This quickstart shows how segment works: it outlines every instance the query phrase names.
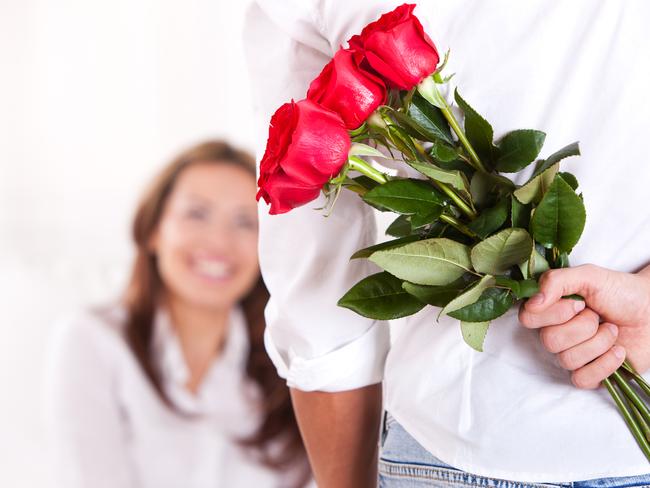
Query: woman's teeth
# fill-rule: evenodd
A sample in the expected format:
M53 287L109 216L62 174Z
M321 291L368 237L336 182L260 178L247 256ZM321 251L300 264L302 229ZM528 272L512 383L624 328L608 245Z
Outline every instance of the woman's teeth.
M201 274L209 278L216 279L223 279L229 277L232 273L232 269L230 265L224 262L220 261L195 261L195 269Z

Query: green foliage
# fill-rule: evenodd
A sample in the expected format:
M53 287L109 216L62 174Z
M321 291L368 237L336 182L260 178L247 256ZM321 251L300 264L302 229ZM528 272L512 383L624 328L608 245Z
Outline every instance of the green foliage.
M386 272L380 272L364 278L356 284L338 301L338 305L352 310L360 315L377 320L388 320L400 318L417 312L424 307L424 303L405 291L402 287L402 281Z

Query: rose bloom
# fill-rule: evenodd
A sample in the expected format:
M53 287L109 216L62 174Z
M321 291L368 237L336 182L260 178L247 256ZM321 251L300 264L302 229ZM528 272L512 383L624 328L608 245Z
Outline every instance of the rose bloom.
M262 198L271 206L269 214L280 214L307 203L317 198L324 184L339 173L347 161L351 144L350 137L342 119L337 113L321 106L310 100L305 99L298 102L292 101L281 106L272 117L266 149L260 164L259 190L257 194L257 200Z
M425 32L418 18L412 14L415 4L404 4L392 11L383 15L376 21L367 25L362 31L360 35L353 36L349 41L350 48L364 53L367 62L386 82L390 87L405 90L410 90L424 78L434 72L439 62L439 56L435 45Z
M360 64L364 57L362 53L346 49L339 49L317 78L312 81L306 97L338 113L342 118L347 129L356 129L371 115L374 110L386 100L386 88L384 82L374 74L361 68Z

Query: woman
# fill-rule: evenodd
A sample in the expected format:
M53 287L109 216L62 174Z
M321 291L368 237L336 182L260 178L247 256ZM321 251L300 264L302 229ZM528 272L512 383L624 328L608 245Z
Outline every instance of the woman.
M137 251L128 287L118 303L81 313L71 320L62 321L53 346L50 374L50 415L60 486L77 487L203 488L208 487L303 487L311 475L292 409L289 391L266 355L263 344L264 308L269 296L260 275L257 254L257 224L255 166L253 157L220 141L203 143L181 154L159 174L139 204L132 228Z

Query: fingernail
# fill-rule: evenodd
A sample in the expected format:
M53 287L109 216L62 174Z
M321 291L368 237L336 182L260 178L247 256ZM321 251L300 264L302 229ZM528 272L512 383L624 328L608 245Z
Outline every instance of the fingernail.
M609 323L608 322L607 326L610 331L612 334L612 335L616 337L618 333L618 328L616 325Z
M614 345L612 349L615 356L619 359L623 359L625 356L625 352L624 348L618 345Z
M532 296L528 301L531 305L541 305L543 302L545 298L544 294L542 292L538 292L538 293Z
M580 312L584 309L586 305L584 301L580 300L574 300L573 308L576 313Z

